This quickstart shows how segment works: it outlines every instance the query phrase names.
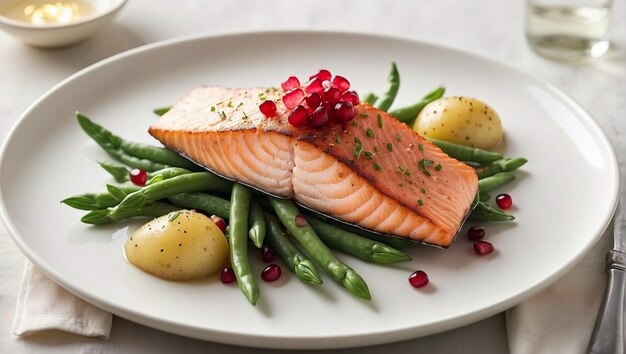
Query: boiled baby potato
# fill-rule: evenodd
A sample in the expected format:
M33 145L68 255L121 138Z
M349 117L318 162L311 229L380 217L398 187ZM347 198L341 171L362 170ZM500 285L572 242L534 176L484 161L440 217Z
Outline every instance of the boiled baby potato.
M413 130L426 137L443 140L464 145L488 150L493 148L503 139L503 131L500 119L496 112L480 100L468 97L458 96L454 97L447 97L436 100L425 106L418 116L413 126Z
M133 233L126 243L124 248L127 259L133 264L146 271L159 277L171 280L186 280L204 276L221 271L227 260L228 254L228 243L223 233L210 218L200 213L189 210L180 210L157 218L142 226Z

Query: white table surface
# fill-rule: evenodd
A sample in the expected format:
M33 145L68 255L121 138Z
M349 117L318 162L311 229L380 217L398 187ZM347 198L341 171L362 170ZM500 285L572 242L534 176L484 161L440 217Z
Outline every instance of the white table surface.
M144 44L187 35L279 29L321 29L397 35L440 44L489 56L549 81L574 98L593 115L612 141L622 167L626 160L626 74L626 7L623 0L616 0L613 13L612 38L613 50L601 59L587 64L567 64L549 61L533 54L526 44L523 31L524 1L479 0L467 1L440 0L434 1L397 0L393 1L299 1L295 0L273 1L130 0L114 22L87 41L75 46L56 50L42 50L26 46L0 31L0 142L4 140L8 131L22 113L41 95L67 76L104 58ZM162 332L115 317L111 337L107 340L85 338L55 331L22 338L12 335L12 325L17 294L23 270L24 257L13 243L5 227L0 224L0 353L142 353L201 352L224 353L266 353L271 351L198 341ZM338 353L507 353L508 347L504 313L464 327L424 338L378 346L332 351Z

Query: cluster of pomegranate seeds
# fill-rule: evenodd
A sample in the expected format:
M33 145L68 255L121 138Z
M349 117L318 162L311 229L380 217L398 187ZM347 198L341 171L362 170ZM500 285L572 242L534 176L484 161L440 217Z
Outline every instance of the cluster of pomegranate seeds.
M211 215L210 218L222 232L223 233L225 234L227 229L227 225L223 218L220 217L216 215Z
M359 95L350 89L350 82L344 77L338 75L334 76L326 69L322 69L312 76L303 85L297 77L291 76L281 83L281 88L286 92L282 98L283 103L289 111L288 120L290 124L296 127L303 127L308 126L316 128L335 122L348 122L353 119L355 115L354 106L360 103ZM258 107L267 118L276 117L276 107L274 101L266 100Z
M490 242L478 240L479 241L474 241L473 246L475 252L479 255L485 255L491 253L494 249L493 245Z
M281 276L282 272L280 266L276 264L271 264L268 266L262 271L261 276L264 281L271 282L276 280Z
M145 186L145 185L147 181L147 173L145 170L134 168L129 171L129 175L130 181L134 184L138 186Z
M420 288L428 284L429 283L429 279L427 274L423 271L419 270L414 272L409 276L409 283L415 288Z
M232 283L236 281L236 277L232 267L225 267L222 271L220 275L220 278L221 282L227 284Z
M261 251L261 257L264 262L270 262L274 260L276 255L276 253L274 249L269 244L265 243L264 243L260 251Z
M505 210L509 209L512 205L512 199L510 195L505 193L506 194L501 194L496 197L496 203L500 209Z

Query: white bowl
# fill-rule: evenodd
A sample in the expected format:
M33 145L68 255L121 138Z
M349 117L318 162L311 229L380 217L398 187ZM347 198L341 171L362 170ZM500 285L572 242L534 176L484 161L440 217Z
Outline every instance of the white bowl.
M58 47L65 46L79 42L89 37L110 22L128 0L81 0L93 6L93 13L71 22L59 24L50 24L36 25L29 22L17 20L4 16L5 11L19 3L23 2L23 0L0 0L0 28L25 43L33 46L42 47ZM50 0L51 4L56 1Z

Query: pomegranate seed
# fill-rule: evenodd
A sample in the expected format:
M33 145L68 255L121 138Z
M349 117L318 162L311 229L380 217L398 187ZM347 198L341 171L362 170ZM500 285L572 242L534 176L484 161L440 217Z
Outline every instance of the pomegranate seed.
M509 209L512 205L512 199L510 195L505 193L506 194L501 194L496 197L496 202L499 208L503 210L505 210Z
M324 88L322 82L319 78L314 78L311 80L306 84L305 85L304 89L306 93L310 93L315 92L320 93L324 91Z
M220 278L221 282L226 284L231 283L236 281L236 277L232 267L225 267L222 271L220 275Z
M312 127L320 127L327 123L329 119L326 108L324 107L319 107L308 117L309 123Z
M427 274L423 271L419 270L414 272L409 276L409 283L415 288L420 288L428 284L429 283L429 279Z
M333 83L332 82L328 80L324 80L322 83L322 87L323 85L324 89L326 89L333 86Z
M288 117L289 122L292 126L299 127L303 126L307 123L308 113L305 107L301 105L299 105L293 109L290 113Z
M355 112L352 104L348 102L339 102L334 106L333 115L334 118L342 122L348 122L354 118Z
M310 77L310 80L315 78L319 78L321 81L330 80L331 80L332 75L329 71L325 69L321 69L315 74Z
M275 259L276 253L274 249L269 245L265 243L262 247L261 250L261 256L263 261L266 262L270 262Z
M322 98L320 94L316 92L314 92L305 97L305 101L308 107L309 108L314 110L315 109L320 106L322 102Z
M298 227L302 227L308 224L304 216L300 215L296 215L294 221L295 225Z
M259 108L262 113L268 118L274 117L276 116L277 108L275 103L271 100L265 100L264 102L259 105Z
M296 88L289 91L283 96L283 101L287 109L291 109L297 106L304 98L304 93L300 88Z
M345 78L337 75L333 78L332 82L335 87L336 87L342 92L349 90L350 86L350 85L349 81Z
M343 93L341 97L341 101L348 102L349 102L354 106L359 105L360 101L358 94L354 91L347 91Z
M485 231L483 227L479 226L473 226L468 229L467 235L469 239L469 240L476 241L482 239L485 235Z
M331 104L335 104L339 102L341 98L341 94L340 90L334 87L331 87L323 91L322 97L324 101L329 103Z
M129 171L129 174L131 182L136 185L141 186L145 186L145 185L147 181L147 174L145 170L134 168Z
M301 86L300 82L297 77L291 75L288 79L281 83L281 87L284 91L288 91L293 89L298 88Z
M271 264L265 268L262 272L261 276L264 281L271 282L277 280L281 275L281 269L279 265L275 264Z
M478 240L480 241L475 241L473 245L474 251L479 255L485 255L491 253L494 249L493 245L490 243L486 241L482 241Z
M223 218L220 217L216 215L211 215L210 218L222 232L223 233L225 234L226 232L227 227L226 223Z

